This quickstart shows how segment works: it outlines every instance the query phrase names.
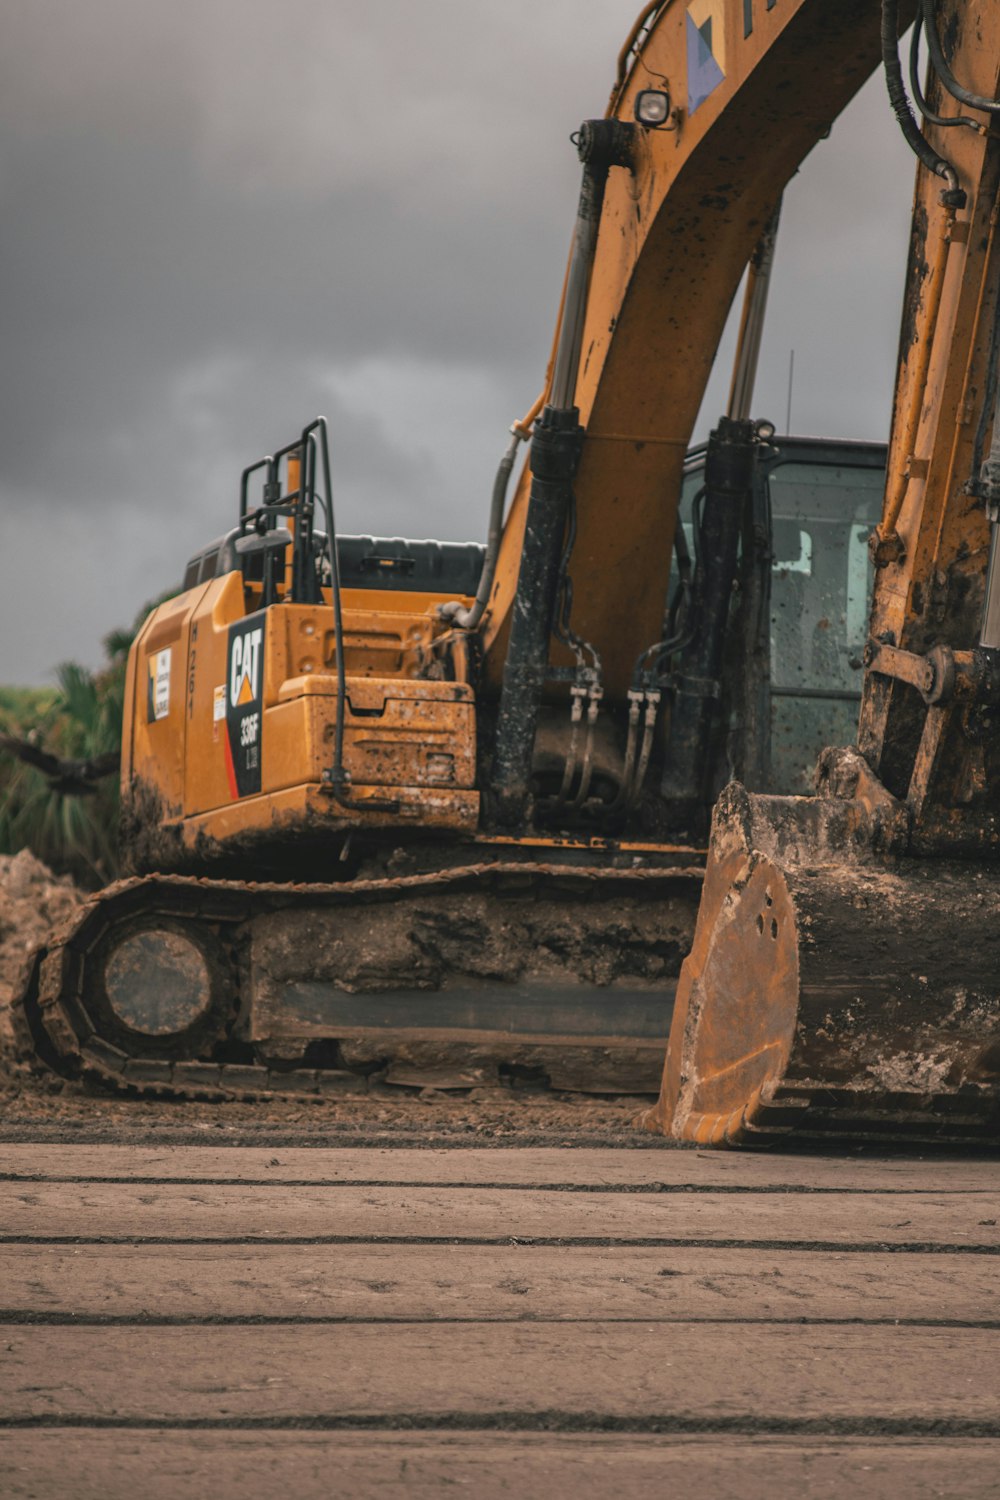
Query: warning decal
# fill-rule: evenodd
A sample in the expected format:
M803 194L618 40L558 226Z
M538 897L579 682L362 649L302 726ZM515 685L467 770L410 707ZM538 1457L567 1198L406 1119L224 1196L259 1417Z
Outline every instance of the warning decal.
M725 29L724 0L690 0L686 18L687 42L688 110L692 115L725 78Z
M265 612L259 612L230 627L228 640L227 679L225 686L225 710L226 730L225 751L231 795L235 798L259 793L261 789L262 694L263 681Z
M224 724L226 720L227 688L225 684L214 688L213 695L212 736L214 742L218 743L220 736L220 725Z
M158 652L152 653L147 659L147 723L165 718L169 713L170 700L171 648L168 647Z

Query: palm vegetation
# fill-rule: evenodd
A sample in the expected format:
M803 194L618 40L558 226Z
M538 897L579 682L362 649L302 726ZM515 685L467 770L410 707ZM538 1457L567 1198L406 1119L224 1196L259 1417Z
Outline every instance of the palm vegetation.
M0 853L13 854L26 847L57 872L72 874L82 885L97 886L116 876L119 869L117 842L119 795L117 775L107 775L81 795L67 790L43 771L0 749ZM66 760L91 760L115 754L120 748L126 665L129 647L146 609L132 631L115 631L105 641L106 665L95 673L75 662L66 662L57 669L57 687L43 690L0 688L0 735L6 734Z

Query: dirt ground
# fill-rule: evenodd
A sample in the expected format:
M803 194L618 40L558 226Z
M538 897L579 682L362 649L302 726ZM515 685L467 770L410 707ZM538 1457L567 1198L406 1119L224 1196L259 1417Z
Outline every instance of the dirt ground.
M302 1500L471 1493L480 1498L696 1494L703 1500L825 1500L995 1496L1000 1440L994 1265L1000 1248L995 1163L962 1159L662 1150L451 1150L275 1146L273 1132L247 1150L209 1130L196 1145L85 1142L67 1129L0 1148L0 1235L4 1376L0 1386L0 1471L10 1500L126 1500L206 1493L257 1500L288 1492Z
M458 1097L426 1090L419 1094L398 1090L339 1100L280 1099L215 1103L135 1099L108 1096L86 1085L9 1070L0 1084L0 1139L30 1139L151 1139L168 1142L251 1144L264 1139L275 1145L284 1143L354 1145L583 1145L654 1146L657 1140L632 1126L635 1115L651 1101L635 1097L597 1100L553 1094L525 1098L509 1090L485 1091Z

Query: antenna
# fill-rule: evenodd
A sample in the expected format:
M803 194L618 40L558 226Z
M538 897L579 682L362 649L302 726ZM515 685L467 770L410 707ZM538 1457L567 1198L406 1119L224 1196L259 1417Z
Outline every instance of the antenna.
M787 436L791 435L792 396L793 390L795 351L791 348L790 352L788 382L787 399L786 424L785 432Z

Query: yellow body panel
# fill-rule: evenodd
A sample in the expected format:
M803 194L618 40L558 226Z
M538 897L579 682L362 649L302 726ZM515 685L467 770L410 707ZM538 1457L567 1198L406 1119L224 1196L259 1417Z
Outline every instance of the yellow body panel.
M183 847L193 849L202 834L221 844L246 832L292 833L326 824L332 831L363 823L404 822L471 832L477 824L475 699L470 684L416 675L433 663L432 641L441 630L433 611L443 596L387 591L344 590L344 631L347 668L344 758L353 810L334 798L327 784L333 759L338 702L331 605L277 603L263 612L237 572L194 588L153 612L133 646L128 677L131 738L123 758L123 798L133 814L178 832ZM230 720L237 693L230 637L245 622L259 622L259 681L247 726L252 744L232 744ZM389 797L399 805L394 816L364 803ZM257 758L241 782L237 770L241 751Z
M247 836L262 835L267 839L290 840L301 835L340 831L355 826L362 815L367 826L384 828L409 824L431 832L474 833L479 818L479 797L478 792L420 787L394 787L393 795L399 806L391 813L377 810L364 812L364 801L381 799L381 788L357 787L354 792L362 812L349 813L337 804L323 787L308 783L250 798L178 821L177 827L184 847L195 857L205 846L206 840L221 847L236 843Z
M156 788L165 816L178 816L184 808L185 791L186 727L194 705L187 701L188 662L194 616L211 585L203 585L160 606L146 621L132 646L128 673L130 717L126 717L123 739L122 786L126 798L132 781Z

